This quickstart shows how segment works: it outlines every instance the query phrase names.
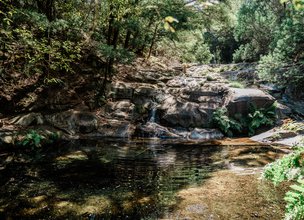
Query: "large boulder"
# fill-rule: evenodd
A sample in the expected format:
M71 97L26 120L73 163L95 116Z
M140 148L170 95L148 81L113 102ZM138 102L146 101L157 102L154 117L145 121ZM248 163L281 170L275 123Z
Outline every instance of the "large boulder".
M163 102L160 108L161 112L162 112L161 117L161 121L165 124L172 126L188 128L201 127L205 127L209 125L210 120L209 116L206 112L205 110L201 109L199 104L197 103L189 102L185 102L174 97L170 97Z
M165 100L163 100L160 106L161 118L161 122L167 125L186 128L196 128L194 127L206 128L210 127L210 124L212 120L212 115L215 110L223 105L225 96L228 92L228 87L221 83L201 83L198 79L185 77L185 78L179 77L176 81L172 80L169 82L171 86L171 90L169 89L166 91L170 94L167 95ZM175 84L182 87L178 88L172 88ZM185 85L177 84L180 82L186 83Z
M230 116L233 116L237 114L240 114L244 116L248 114L251 106L258 108L266 108L271 106L275 101L275 99L270 95L258 89L247 89L231 88L231 90L225 102L226 105Z

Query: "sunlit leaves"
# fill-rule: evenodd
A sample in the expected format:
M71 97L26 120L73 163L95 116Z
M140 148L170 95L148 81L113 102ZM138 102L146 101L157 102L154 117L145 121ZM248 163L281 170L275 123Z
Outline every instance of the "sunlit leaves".
M304 0L294 0L292 1L294 6L296 10L304 10Z
M179 21L175 18L171 16L168 16L165 18L165 22L171 23L176 22L178 23Z

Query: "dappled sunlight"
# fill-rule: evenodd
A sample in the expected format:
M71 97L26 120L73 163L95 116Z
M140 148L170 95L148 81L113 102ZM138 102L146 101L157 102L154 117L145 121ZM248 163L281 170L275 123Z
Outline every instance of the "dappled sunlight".
M216 142L206 142L151 139L136 139L117 142L116 140L82 140L64 144L64 148L60 146L45 149L35 155L34 159L22 154L12 155L4 170L9 179L0 187L7 190L0 190L0 216L19 217L27 219L38 218L48 215L58 218L95 216L106 219L113 218L136 218L148 217L153 219L160 218L169 219L189 216L197 219L208 216L225 216L220 207L228 203L229 212L233 214L240 203L246 210L250 203L243 204L243 191L253 187L247 194L254 197L256 186L252 184L264 165L283 155L283 151L273 146L260 146L254 142L246 142L242 145L238 145L239 141L235 140L215 145ZM8 153L5 157L10 157Z
M170 218L169 219L207 219L225 220L232 219L249 219L262 217L266 219L280 219L283 217L284 207L280 197L283 193L283 189L276 189L269 183L258 180L258 175L256 174L239 175L232 171L227 170L214 172L209 179L199 186L182 189L177 194L180 202L171 213L167 214Z

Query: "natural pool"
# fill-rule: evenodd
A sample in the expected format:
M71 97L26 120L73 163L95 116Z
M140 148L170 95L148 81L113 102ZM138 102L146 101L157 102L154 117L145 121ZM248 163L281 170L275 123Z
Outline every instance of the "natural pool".
M5 149L0 150L0 219L257 219L279 219L283 218L284 208L283 195L284 187L276 188L272 185L259 179L260 173L263 166L284 154L285 149L281 147L267 146L262 146L253 142L244 141L208 142L185 142L170 140L149 139L121 140L78 140L62 143L39 150L34 154L29 152Z

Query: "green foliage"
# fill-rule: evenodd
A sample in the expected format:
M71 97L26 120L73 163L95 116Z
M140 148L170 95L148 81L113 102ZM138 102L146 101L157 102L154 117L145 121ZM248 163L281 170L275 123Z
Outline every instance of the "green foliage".
M32 148L41 147L41 143L43 139L45 139L46 138L35 131L33 130L31 130L22 138L21 143L22 146L28 146Z
M6 14L10 19L9 23L0 23L1 30L0 35L0 47L4 54L2 58L4 71L8 73L11 71L18 71L27 75L39 73L49 77L51 72L65 71L63 72L72 72L72 65L78 61L80 57L81 46L77 40L77 38L67 40L66 33L70 27L65 19L59 19L52 21L49 20L45 14L37 12L31 8L22 7L22 2L21 5L11 5L11 11Z
M210 7L205 8L200 18L201 22L203 26L203 35L206 43L209 47L209 49L212 55L212 63L229 63L232 61L232 57L233 51L238 47L237 43L234 38L234 28L236 24L236 15L242 0L227 0L223 1L220 1L219 4L216 4Z
M276 104L274 104L269 107L270 108L264 109L256 109L256 107L252 107L251 113L248 114L248 120L247 118L248 123L249 135L254 135L256 130L257 129L262 126L264 125L266 126L270 126L274 124L276 117L275 111L276 109Z
M55 132L47 132L47 133L40 130L30 130L23 134L19 134L16 138L16 145L18 145L31 148L32 150L36 148L38 148L45 144L49 144L54 142L58 140L60 136L60 134Z
M304 147L299 147L293 153L289 154L278 160L265 166L264 170L263 175L264 178L270 180L276 185L277 185L285 180L293 180L303 176L303 171L301 168L303 160L301 156L302 155L304 151Z
M246 117L238 115L229 118L228 113L226 108L220 108L215 111L213 115L213 121L216 126L227 135L231 136L239 134L248 129L248 135L253 136L256 130L262 126L273 125L275 121L276 117L275 113L276 105L277 104L273 104L273 105L266 109L260 108L262 109L258 109L251 106L250 112Z
M213 114L213 121L216 126L227 135L231 137L232 136L236 133L234 132L241 132L242 128L242 125L237 121L233 119L228 117L227 113L227 109L224 107L225 108L220 108L216 110Z
M157 43L164 39L177 40L175 31L179 31L192 28L193 24L188 20L196 16L192 8L186 7L183 0L173 1L169 0L161 1L156 0L146 1L115 0L95 1L74 1L70 0L64 1L55 0L45 1L34 1L30 0L18 1L2 0L1 3L6 7L1 7L0 16L0 51L1 73L7 75L16 72L20 74L32 75L37 74L43 78L50 79L59 78L60 74L74 72L80 62L90 62L87 57L93 57L104 74L104 86L110 81L113 74L115 63L128 63L134 59L136 55L150 54L154 52ZM200 41L191 49L196 51L195 57L202 62L209 59L208 48Z
M200 30L194 30L192 31L180 31L175 34L175 40L167 39L167 38L161 41L157 49L158 53L171 58L174 58L183 62L207 63L211 62L212 56L209 47L206 43Z
M269 53L269 48L273 40L275 31L280 18L279 17L284 9L282 5L276 0L265 1L257 0L253 0L251 1L244 1L241 6L238 12L237 17L237 24L235 28L234 35L236 40L241 43L240 47L233 56L235 62L246 61L258 61L260 56Z
M287 192L284 199L285 199L286 203L287 201L285 219L287 219L300 220L304 218L304 180L300 180L296 181L298 182L297 184L290 186L291 190Z
M288 220L294 219L297 220L303 219L304 215L304 183L303 179L304 175L304 168L303 170L304 162L303 154L304 152L304 147L295 147L295 151L274 162L267 165L264 169L263 178L270 180L276 185L286 180L292 181L296 179L297 183L291 186L291 190L287 192L285 196L286 206L285 219Z
M304 71L304 55L303 51L304 47L303 43L304 37L304 20L303 22L304 11L297 11L291 8L289 10L289 16L285 18L282 22L278 27L278 30L275 35L271 52L269 54L262 57L259 63L258 70L259 76L264 80L282 85L299 85L303 84L304 80L303 69Z
M233 56L233 60L235 63L242 62L249 62L256 61L258 58L258 52L256 48L251 44L249 43L241 45L234 53Z
M262 80L286 86L290 85L299 86L304 83L304 75L302 74L304 69L304 52L303 54L304 26L303 19L304 13L302 0L286 0L281 1L273 0L268 1L254 0L252 1L244 1L237 15L237 24L234 32L235 38L241 45L234 53L233 57L235 62L249 62L256 61L260 62L257 68L259 76Z

